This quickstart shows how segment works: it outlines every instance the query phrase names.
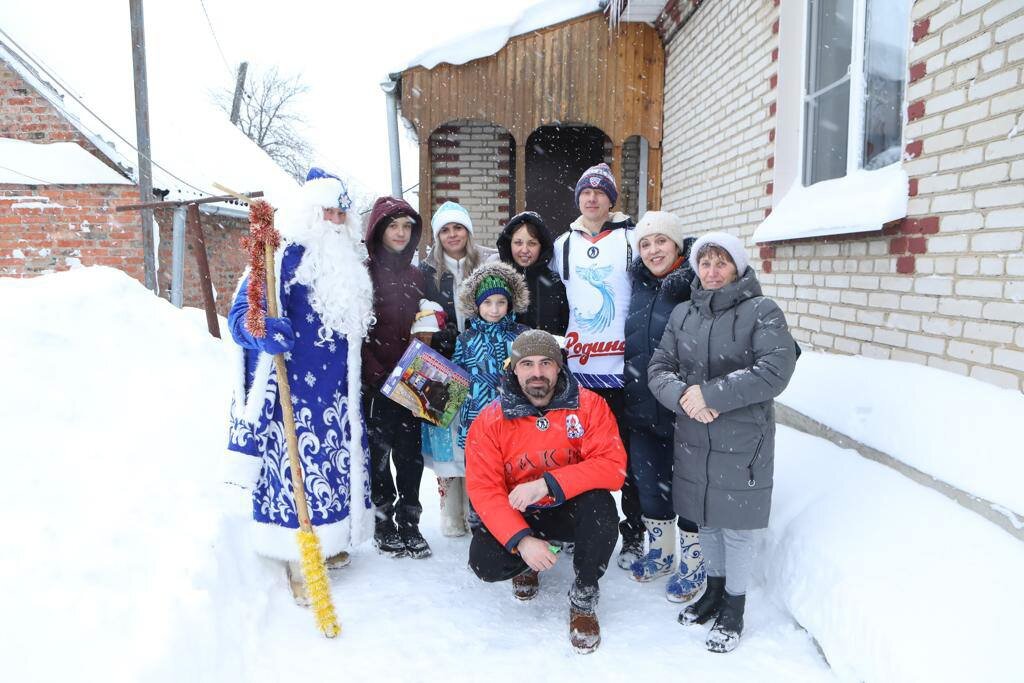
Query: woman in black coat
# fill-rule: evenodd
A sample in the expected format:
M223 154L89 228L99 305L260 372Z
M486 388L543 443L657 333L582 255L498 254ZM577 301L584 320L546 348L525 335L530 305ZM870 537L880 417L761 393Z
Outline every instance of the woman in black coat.
M679 304L689 301L693 271L685 257L694 238L683 238L682 221L672 213L649 210L636 227L640 255L631 266L632 289L630 308L625 325L625 407L624 422L627 427L631 472L637 483L648 540L648 552L630 566L633 579L645 582L672 572L676 553L676 516L671 498L674 413L659 404L648 387L647 368L673 310ZM679 517L679 565L666 587L666 597L672 602L686 602L694 598L704 585L704 571L697 526L690 520Z
M569 309L564 285L559 276L548 267L553 251L553 240L549 231L542 219L537 213L528 211L517 214L511 219L497 239L497 247L500 260L512 266L526 279L530 297L529 308L525 313L517 314L516 321L533 329L540 329L555 335L564 336L568 325Z

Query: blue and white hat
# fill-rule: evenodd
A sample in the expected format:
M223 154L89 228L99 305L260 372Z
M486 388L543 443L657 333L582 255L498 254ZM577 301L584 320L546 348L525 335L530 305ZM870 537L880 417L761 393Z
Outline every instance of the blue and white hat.
M447 201L440 206L431 219L431 226L433 235L435 242L441 229L448 223L456 223L465 227L471 235L473 232L473 227L472 220L468 211L457 202Z
M578 207L580 195L584 190L590 188L599 190L608 196L612 207L616 203L618 196L617 184L610 168L606 163L600 163L586 170L580 178L575 189L575 202Z
M337 208L347 212L351 209L352 202L343 181L337 176L317 167L311 167L308 173L302 191L310 203L325 208Z

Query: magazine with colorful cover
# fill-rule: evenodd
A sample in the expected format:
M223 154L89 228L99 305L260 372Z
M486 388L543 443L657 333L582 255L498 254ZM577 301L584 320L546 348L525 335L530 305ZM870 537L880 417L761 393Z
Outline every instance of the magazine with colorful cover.
M410 410L417 416L442 427L447 427L455 417L468 394L470 383L469 375L462 369L415 338L409 346L383 385L381 393Z

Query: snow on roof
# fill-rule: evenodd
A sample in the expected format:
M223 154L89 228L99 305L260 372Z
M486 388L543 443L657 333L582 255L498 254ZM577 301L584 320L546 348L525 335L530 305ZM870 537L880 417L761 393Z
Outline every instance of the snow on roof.
M797 180L773 208L772 212L755 230L753 238L756 243L880 230L885 223L906 217L908 205L908 177L901 164L897 162L876 170L858 170L843 177L804 186Z
M0 137L0 184L21 184L36 185L69 184L134 184L131 180L113 170L92 154L76 143L66 142L40 144Z
M218 57L201 52L203 42L193 37L207 30L198 4L150 3L146 9L146 51L154 188L170 191L167 200L183 200L216 193L214 181L240 191L263 190L272 203L295 189L296 183L217 109L209 96L210 71L215 66L225 69ZM135 180L139 155L136 150L135 117L130 30L126 8L114 3L75 3L68 0L50 0L39 3L8 5L0 10L0 24L7 36L0 36L0 58L65 115L79 131ZM60 15L61 21L47 21L44 16ZM219 82L229 82L224 72Z
M514 22L489 28L475 33L460 36L442 45L429 49L408 63L402 70L421 66L429 70L441 63L458 65L495 54L512 38L603 9L600 0L545 0L526 9Z

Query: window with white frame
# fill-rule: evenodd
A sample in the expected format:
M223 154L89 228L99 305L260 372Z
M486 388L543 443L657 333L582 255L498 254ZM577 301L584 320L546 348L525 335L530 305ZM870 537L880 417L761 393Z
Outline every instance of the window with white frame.
M802 122L803 135L801 160L803 186L842 177L858 169L874 170L900 160L901 148L909 11L909 2L897 0L807 0L806 37Z
M790 0L780 4L776 130L774 156L772 211L754 230L754 242L768 242L881 230L886 223L907 216L909 180L901 162L911 0Z

